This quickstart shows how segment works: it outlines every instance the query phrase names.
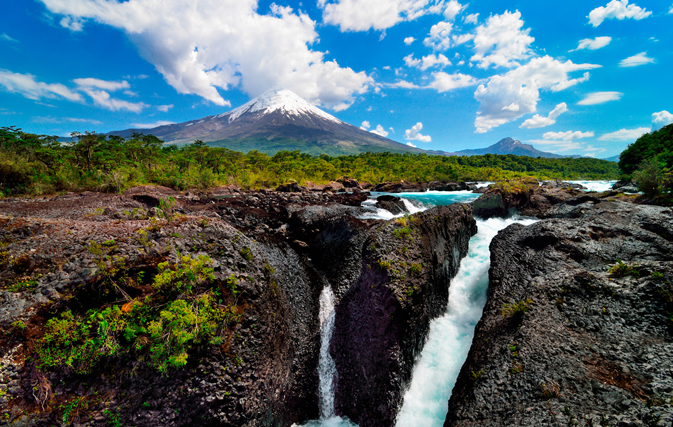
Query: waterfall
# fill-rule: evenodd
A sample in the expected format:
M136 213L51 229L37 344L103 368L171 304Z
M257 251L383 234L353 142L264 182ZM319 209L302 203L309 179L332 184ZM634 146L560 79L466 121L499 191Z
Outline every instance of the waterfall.
M320 341L320 350L318 367L319 379L319 407L320 419L310 421L302 426L304 427L358 427L347 419L336 416L334 407L337 372L335 363L329 352L330 343L334 331L335 319L335 304L333 291L328 284L322 290L319 302L320 306L319 315L321 340Z
M431 322L427 341L413 370L411 385L405 394L403 404L396 422L396 427L442 427L447 414L447 404L461 368L467 357L474 334L474 329L481 316L487 299L488 279L488 272L490 265L489 244L497 232L516 222L528 225L536 221L528 219L524 220L515 218L505 219L478 220L478 233L471 238L468 254L461 262L460 268L449 289L449 300L446 313Z
M336 376L336 368L335 363L330 354L329 350L330 344L334 329L335 318L334 301L334 297L333 292L330 286L326 285L323 289L320 298L320 310L319 314L321 338L318 373L319 371L319 400L320 418L324 420L331 418L335 415L334 410L334 396Z

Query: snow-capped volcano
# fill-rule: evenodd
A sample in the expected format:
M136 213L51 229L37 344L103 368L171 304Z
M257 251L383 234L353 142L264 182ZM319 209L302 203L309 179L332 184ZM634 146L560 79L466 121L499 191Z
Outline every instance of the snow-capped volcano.
M186 144L198 139L212 146L220 146L239 151L257 150L271 154L283 150L298 150L315 154L339 155L366 152L424 152L422 150L405 145L366 131L342 121L316 107L294 93L284 88L274 88L253 99L244 105L225 113L187 122L162 126L150 129L131 129L109 133L113 135L129 136L133 132L152 134L169 143Z
M293 116L297 117L314 115L337 123L342 123L340 120L312 105L291 91L281 87L277 87L266 92L243 105L229 112L216 116L218 118L227 116L230 123L245 114L256 114L263 115L272 113L277 111L289 117Z

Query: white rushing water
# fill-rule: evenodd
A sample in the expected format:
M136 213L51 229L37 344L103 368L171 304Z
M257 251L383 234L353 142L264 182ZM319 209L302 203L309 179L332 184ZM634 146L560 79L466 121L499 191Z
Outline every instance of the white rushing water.
M403 405L396 421L396 427L442 427L447 414L448 401L461 368L465 361L471 345L476 324L480 320L487 297L488 281L488 272L490 265L489 244L497 232L516 222L526 225L532 224L535 220L515 218L505 219L492 219L478 222L478 233L471 238L468 254L462 261L457 275L452 281L449 290L449 301L446 313L431 322L428 339L414 368L410 387L405 394Z
M310 421L303 426L308 427L358 427L347 419L336 416L334 408L335 390L337 375L336 365L330 354L329 349L332 336L334 331L335 315L335 304L333 292L329 284L322 289L319 303L320 303L319 317L321 334L321 340L318 371L319 375L319 401L320 419Z
M587 191L591 191L602 192L610 190L617 181L569 181L567 182L579 184L587 187Z

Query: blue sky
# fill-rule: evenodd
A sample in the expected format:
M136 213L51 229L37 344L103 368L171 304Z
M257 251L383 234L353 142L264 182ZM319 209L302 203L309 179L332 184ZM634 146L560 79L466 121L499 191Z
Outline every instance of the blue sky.
M544 151L606 158L617 154L644 132L673 122L673 86L671 80L673 53L673 0L568 0L563 2L472 0L311 0L305 1L206 0L27 0L2 3L0 17L0 127L13 125L33 133L66 135L73 131L107 131L191 120L228 111L275 86L284 86L344 121L421 148L450 151L488 146L507 136L532 144Z

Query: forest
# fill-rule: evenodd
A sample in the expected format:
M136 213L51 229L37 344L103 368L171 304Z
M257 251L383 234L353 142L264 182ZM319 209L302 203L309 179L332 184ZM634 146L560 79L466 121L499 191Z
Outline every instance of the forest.
M222 185L236 185L244 189L261 188L273 188L281 184L293 181L303 184L310 181L320 184L346 176L375 184L382 182L403 180L422 182L437 180L450 181L493 181L527 176L542 179L619 179L620 173L617 163L590 158L535 158L511 155L489 155L465 157L391 153L369 153L345 156L312 155L295 151L282 151L272 156L256 151L243 153L217 147L210 147L201 141L179 147L167 144L152 135L134 134L127 138L91 133L75 133L69 142L60 142L58 137L31 134L14 127L1 127L0 132L0 191L3 196L18 195L35 195L85 191L120 192L135 186L149 184L161 185L179 190L191 189L202 190Z

